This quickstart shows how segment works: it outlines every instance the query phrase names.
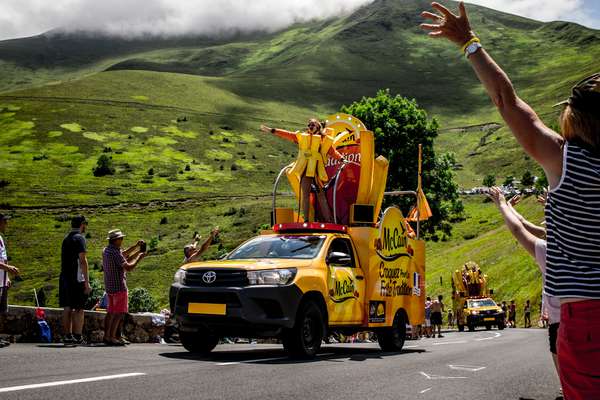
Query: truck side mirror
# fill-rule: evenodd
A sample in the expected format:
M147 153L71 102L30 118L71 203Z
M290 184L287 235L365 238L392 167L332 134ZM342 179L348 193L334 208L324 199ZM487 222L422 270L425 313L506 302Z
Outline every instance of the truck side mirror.
M333 264L345 266L351 267L351 260L352 262L350 255L347 254L342 252L332 252L327 256L326 261L328 265Z

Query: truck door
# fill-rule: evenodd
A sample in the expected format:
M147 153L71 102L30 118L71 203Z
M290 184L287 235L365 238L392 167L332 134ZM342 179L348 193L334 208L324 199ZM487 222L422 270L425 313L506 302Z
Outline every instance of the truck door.
M327 303L329 316L330 325L349 325L362 324L364 317L364 310L365 282L363 272L359 265L350 239L338 237L332 240L327 251L325 260L327 264L328 274L328 290L329 294Z

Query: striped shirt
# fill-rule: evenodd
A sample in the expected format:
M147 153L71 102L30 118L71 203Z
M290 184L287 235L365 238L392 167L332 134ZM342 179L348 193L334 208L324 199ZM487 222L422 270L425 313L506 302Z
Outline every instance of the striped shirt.
M573 142L567 142L564 147L563 160L563 170L560 182L549 194L545 212L547 228L547 253L546 258L547 268L545 284L546 294L562 298L581 298L600 299L600 156Z
M126 261L121 249L111 244L109 244L103 251L103 266L105 290L108 294L112 294L120 292L127 291L126 276L126 272L123 267Z

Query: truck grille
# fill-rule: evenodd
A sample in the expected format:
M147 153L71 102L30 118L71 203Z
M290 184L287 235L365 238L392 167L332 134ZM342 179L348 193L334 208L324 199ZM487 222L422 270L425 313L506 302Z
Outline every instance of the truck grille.
M248 286L249 283L247 278L247 274L245 270L223 269L189 269L186 274L185 283L188 286L211 287L243 287ZM214 272L215 274L214 281L208 280L204 280L203 277L208 272Z

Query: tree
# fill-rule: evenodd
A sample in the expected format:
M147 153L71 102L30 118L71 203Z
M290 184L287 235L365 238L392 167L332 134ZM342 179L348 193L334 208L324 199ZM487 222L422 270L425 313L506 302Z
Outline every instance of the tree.
M453 168L455 164L454 155L447 153L436 156L433 145L439 125L435 119L428 119L426 111L420 108L415 100L410 100L399 95L392 96L389 90L379 90L375 97L364 97L348 106L343 106L340 111L353 115L361 120L374 132L376 151L386 157L390 163L387 184L387 190L413 190L417 187L418 143L423 145L423 188L434 216L423 224L423 232L433 235L438 228L448 234L451 229L450 220L454 217L453 210L463 210L459 205L458 186L455 182ZM414 198L400 197L400 206L405 214L414 203Z
M490 174L491 175L486 175L483 180L483 186L490 187L495 186L496 184L496 177Z
M533 185L534 183L534 178L530 171L527 170L523 175L521 181L522 186L527 187L529 187Z
M116 172L112 165L112 157L107 156L106 154L102 154L97 161L97 166L92 169L93 175L99 177L108 175L112 175Z
M535 185L535 189L537 193L543 193L545 189L546 190L548 189L548 185L549 185L547 178L543 170L540 174L539 178L536 180Z
M503 186L511 186L513 183L515 179L514 176L510 175L506 177L503 183Z

